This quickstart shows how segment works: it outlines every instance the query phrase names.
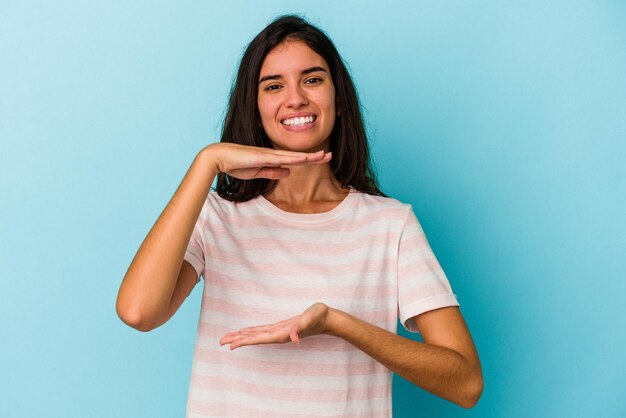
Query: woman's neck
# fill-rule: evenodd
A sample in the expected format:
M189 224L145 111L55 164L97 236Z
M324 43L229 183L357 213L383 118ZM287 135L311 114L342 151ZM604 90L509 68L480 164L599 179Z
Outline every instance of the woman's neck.
M288 177L278 180L278 183L271 193L264 195L266 199L282 209L293 212L310 213L315 213L321 208L325 208L334 203L341 202L349 192L349 188L342 188L340 183L331 172L329 164L322 164L318 165L298 166L288 166L290 173Z

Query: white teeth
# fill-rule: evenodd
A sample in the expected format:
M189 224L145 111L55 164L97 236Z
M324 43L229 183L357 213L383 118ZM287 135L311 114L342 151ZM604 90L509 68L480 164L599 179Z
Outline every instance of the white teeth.
M287 119L282 122L284 124L290 126L302 126L306 124L311 123L315 120L315 116L307 116L305 117L299 117Z

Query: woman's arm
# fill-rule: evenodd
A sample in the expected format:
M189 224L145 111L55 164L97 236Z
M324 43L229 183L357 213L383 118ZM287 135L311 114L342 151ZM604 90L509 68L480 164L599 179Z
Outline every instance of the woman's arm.
M429 311L415 317L416 322L425 343L414 341L395 334L337 309L329 308L326 318L326 333L339 337L350 343L392 371L425 390L466 408L474 407L480 397L483 389L483 379L480 361L468 329L458 307L449 307Z
M248 345L292 342L298 343L300 338L321 334L327 334L342 338L362 351L392 371L420 387L434 394L466 408L474 407L480 397L483 389L483 380L480 362L470 334L458 307L449 307L437 309L423 313L414 317L425 342L421 343L403 337L337 309L331 308L323 303L319 302L312 305L301 314L274 324L254 326L227 333L219 341L220 345L230 344L231 350Z
M149 331L161 325L171 317L191 291L197 278L188 267L182 270L183 258L199 215L217 173L222 172L240 179L266 178L279 179L288 176L290 172L288 165L327 164L333 155L321 151L313 153L284 151L261 147L246 146L232 143L216 143L209 145L199 152L172 198L144 240L130 265L119 290L116 306L118 315L127 325L142 331Z
M144 331L149 331L162 323L161 319L166 316L179 276L184 255L200 212L217 172L217 168L213 153L209 146L198 153L175 193L144 240L130 265L119 290L116 306L117 313L122 321L134 328Z

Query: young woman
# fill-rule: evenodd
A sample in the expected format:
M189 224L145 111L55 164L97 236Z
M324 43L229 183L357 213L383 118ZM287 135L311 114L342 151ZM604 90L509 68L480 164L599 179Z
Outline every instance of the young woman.
M428 391L470 409L477 402L483 387L480 362L457 301L410 206L386 196L378 189L370 163L368 146L355 89L341 57L325 34L297 16L284 16L271 23L250 43L241 61L229 105L220 143L210 144L199 152L179 187L139 249L124 278L117 300L117 313L125 323L142 331L150 331L169 320L203 276L204 290L186 416L289 416L391 417L391 376L392 371ZM407 330L422 333L424 344L396 335L398 316ZM217 175L216 191L210 188Z

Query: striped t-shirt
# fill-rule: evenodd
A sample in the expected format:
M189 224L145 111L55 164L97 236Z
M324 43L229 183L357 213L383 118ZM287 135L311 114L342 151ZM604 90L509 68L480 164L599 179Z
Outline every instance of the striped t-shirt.
M187 403L187 417L391 417L392 372L357 348L338 337L319 335L302 338L299 345L292 343L243 346L231 351L228 344L220 347L219 340L224 334L246 327L276 323L299 314L317 301L396 333L398 317L407 331L418 332L413 316L438 308L459 305L446 277L432 251L411 206L395 199L365 194L351 187L350 192L340 204L328 212L307 214L283 211L261 195L246 202L236 203L220 198L216 192L210 191L202 209L184 257L204 279L204 288Z

